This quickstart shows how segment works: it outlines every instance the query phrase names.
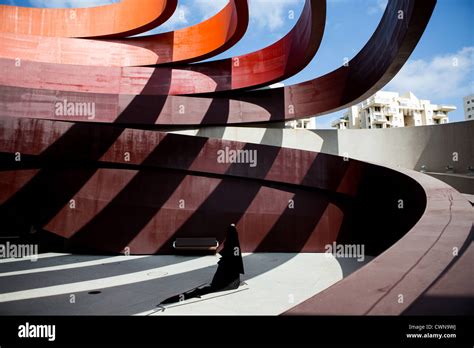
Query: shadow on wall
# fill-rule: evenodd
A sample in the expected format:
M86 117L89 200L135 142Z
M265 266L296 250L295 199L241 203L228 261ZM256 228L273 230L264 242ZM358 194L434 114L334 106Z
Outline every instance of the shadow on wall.
M388 248L400 239L416 224L426 208L426 196L422 187L416 182L410 178L382 167L370 166L365 169L358 187L358 194L353 203L353 207L345 216L337 240L337 244L349 244L364 245L366 254L376 256Z
M341 156L346 155L350 158L393 166L397 166L418 171L424 169L428 172L444 173L448 170L460 174L467 174L470 166L474 171L474 122L467 121L439 125L402 128L364 130L302 130L267 128L265 123L255 128L247 127L216 127L202 128L198 131L198 135L214 138L285 147L319 152ZM265 131L263 138L258 135Z
M419 170L423 169L429 172L446 172L448 166L456 173L467 174L469 166L474 167L474 122L457 122L448 124L400 128L361 130L354 129L337 131L337 139L339 155L347 153L350 158L393 166L399 166L409 169ZM324 131L317 130L316 132L319 136ZM325 148L320 152L327 152Z
M466 121L453 123L433 126L425 126L419 128L425 128L428 133L428 138L416 164L414 170L421 170L424 165L426 171L443 173L450 169L446 167L451 166L454 173L467 174L469 171L468 167L474 168L474 122Z
M322 143L320 149L315 149L312 151L316 151L329 154L335 155L339 155L339 151L338 132L335 130L311 130L309 131L321 138Z

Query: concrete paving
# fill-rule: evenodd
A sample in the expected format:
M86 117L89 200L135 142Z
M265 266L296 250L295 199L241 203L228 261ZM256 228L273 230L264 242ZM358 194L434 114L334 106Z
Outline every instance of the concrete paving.
M463 196L472 204L474 204L474 194L467 194L463 193Z
M244 254L245 273L242 277L243 285L236 290L211 294L168 306L163 310L155 306L164 299L209 282L217 268L218 256L128 256L104 257L66 254L56 257L41 257L35 262L23 260L3 264L0 268L0 315L277 315L325 289L371 260L368 256L363 263L353 259L336 259L332 254L303 253L299 254L281 253ZM13 268L14 263L19 266L17 270Z

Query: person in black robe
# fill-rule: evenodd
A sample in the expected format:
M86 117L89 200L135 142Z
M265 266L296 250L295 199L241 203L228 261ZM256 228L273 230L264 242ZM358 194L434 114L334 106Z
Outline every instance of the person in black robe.
M236 227L233 224L229 226L226 237L223 250L219 254L222 256L218 262L218 268L212 280L211 285L214 291L221 291L239 288L240 282L240 274L244 274L243 260L242 259L240 244Z
M237 289L240 285L240 274L244 274L244 268L239 239L237 230L234 224L231 224L228 228L223 248L220 253L221 257L219 261L217 270L210 284L192 289L188 291L169 298L161 302L158 306L179 302L192 298L199 297L209 293Z

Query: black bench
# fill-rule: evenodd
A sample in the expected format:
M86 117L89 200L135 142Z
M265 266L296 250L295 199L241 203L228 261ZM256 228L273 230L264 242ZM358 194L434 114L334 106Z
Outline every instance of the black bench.
M207 252L215 252L219 246L219 242L214 238L176 238L173 244L173 248L178 251L183 252L200 252L198 253Z

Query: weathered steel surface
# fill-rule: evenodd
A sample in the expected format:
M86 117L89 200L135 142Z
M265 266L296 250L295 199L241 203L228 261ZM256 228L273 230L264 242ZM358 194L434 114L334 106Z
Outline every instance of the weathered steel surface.
M47 63L100 66L135 66L161 64L175 62L189 62L196 61L214 56L228 49L241 39L246 31L248 24L248 6L246 0L231 0L222 10L212 17L196 25L174 31L147 36L107 40L94 40L19 34L7 33L0 32L0 57Z
M404 64L420 39L432 13L435 4L434 0L421 1L417 0L397 0L390 2L376 31L364 48L345 66L318 78L288 87L231 94L227 96L204 97L129 95L82 93L7 87L1 87L0 106L6 110L5 115L20 117L34 117L58 120L86 121L81 115L56 115L51 103L64 100L75 102L94 102L98 112L96 118L87 121L95 122L134 124L189 125L230 124L281 121L320 115L342 109L371 95L391 80ZM399 19L398 14L401 10L404 18Z
M176 8L177 0L122 0L117 3L89 8L35 8L18 6L0 5L0 32L7 33L62 37L120 37L138 34L158 26L170 18Z
M255 88L283 80L299 72L309 63L316 53L322 40L325 25L326 11L325 0L308 0L296 25L286 36L272 45L252 53L221 60L171 67L150 68L146 67L127 67L75 66L64 64L52 64L29 61L22 62L20 68L16 68L16 60L0 59L0 85L78 92L148 95L168 95L202 93L250 88Z

